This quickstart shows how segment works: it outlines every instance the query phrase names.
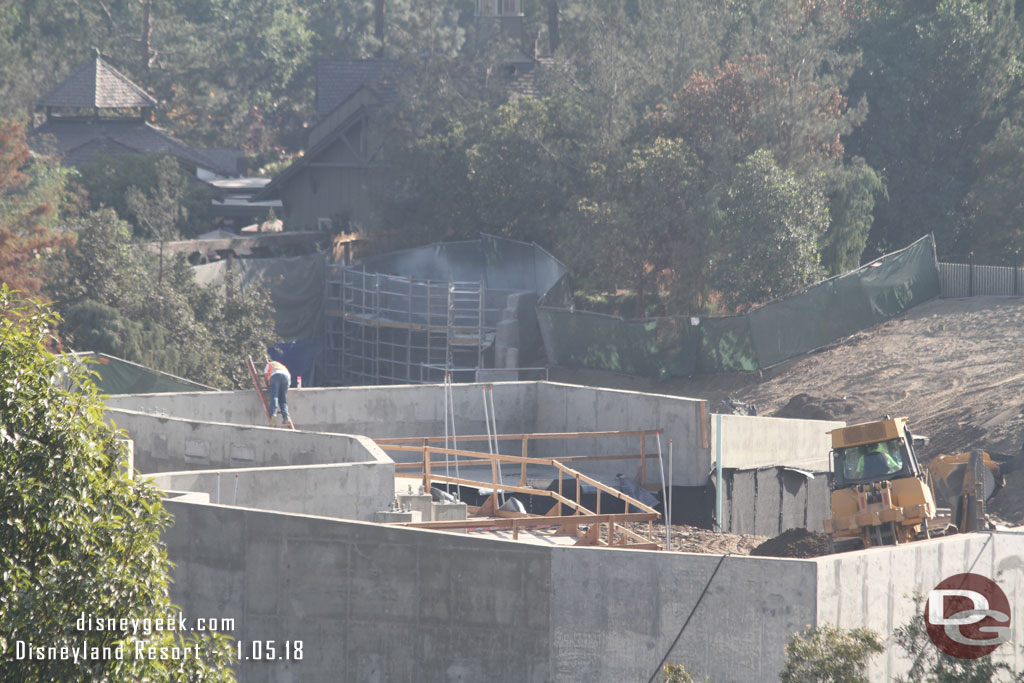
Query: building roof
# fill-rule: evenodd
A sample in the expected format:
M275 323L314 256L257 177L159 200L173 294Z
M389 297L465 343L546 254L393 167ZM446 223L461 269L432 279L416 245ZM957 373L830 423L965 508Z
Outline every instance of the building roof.
M90 163L101 157L128 153L151 154L167 153L174 156L188 165L209 170L221 175L232 176L237 173L234 167L223 167L217 159L206 154L202 150L192 147L153 125L137 119L77 119L71 120L51 119L32 131L32 137L52 136L55 141L56 150L68 165L76 166Z
M158 105L154 98L103 60L97 52L95 57L77 69L37 101L36 108L81 108L104 109L144 108L154 108Z
M393 90L393 86L387 83L387 69L398 64L395 60L381 59L324 59L318 60L316 67L316 102L318 118L324 118L363 86L370 87L386 99Z

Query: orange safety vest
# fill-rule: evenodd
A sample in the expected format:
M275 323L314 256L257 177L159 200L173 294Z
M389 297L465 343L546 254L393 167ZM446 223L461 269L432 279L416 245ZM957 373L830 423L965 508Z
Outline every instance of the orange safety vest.
M270 377L274 374L279 372L288 375L289 373L285 365L277 361L270 361L266 367L265 380L269 382Z

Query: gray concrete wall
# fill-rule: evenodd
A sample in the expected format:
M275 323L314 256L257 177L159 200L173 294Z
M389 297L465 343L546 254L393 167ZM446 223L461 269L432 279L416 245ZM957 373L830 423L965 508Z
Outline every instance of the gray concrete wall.
M152 480L165 491L201 492L211 503L339 518L372 521L374 512L385 509L394 498L394 463L370 461L362 463L233 469L229 471L193 471L156 474Z
M812 479L792 469L781 467L725 471L726 497L723 503L724 530L734 533L774 536L791 528L804 528L818 532L823 531L823 522L829 511L829 489L826 473L818 473Z
M819 473L829 469L828 455L832 444L827 431L845 426L845 422L777 418L731 415L721 415L723 467L743 469L783 465ZM711 415L712 450L717 448L717 433L718 415Z
M865 626L873 629L887 639L888 652L873 659L869 675L870 680L891 680L897 675L906 673L909 663L891 636L895 628L906 625L915 613L914 594L925 596L941 581L953 575L970 571L996 581L1005 593L1013 611L1024 602L1024 533L1017 531L966 534L897 546L836 555L817 559L817 623L829 623L846 628ZM1024 668L1022 653L1011 644L1003 644L994 651L993 658L1010 664L1016 672ZM1012 643L1024 643L1024 620L1016 610L1011 616Z
M170 501L164 504L174 516L174 525L163 534L174 566L171 596L188 618L207 616L236 618L235 636L247 647L252 640L303 641L304 657L301 662L248 662L238 667L238 679L250 683L277 681L306 682L336 681L375 682L485 681L502 672L520 681L549 681L550 649L549 641L551 556L548 548L448 534L242 509Z
M814 563L770 558L733 557L599 549L559 548L552 550L551 652L553 681L647 681L697 604L697 608L677 645L669 654L668 661L683 664L697 681L709 675L713 681L775 681L784 663L783 647L788 636L813 621L815 605Z
M303 640L303 662L241 664L240 681L489 681L499 672L509 681L647 680L702 594L720 559L714 556L540 546L442 533L169 500L165 503L175 522L164 536L174 568L171 596L187 617L229 617L237 619L234 635L246 644L258 640ZM786 635L814 621L814 563L766 558L726 557L669 661L685 663L690 671L719 680L759 681L772 679L781 667Z
M129 410L107 407L106 418L126 431L134 443L134 463L137 470L146 474L172 471L336 463L347 462L390 462L388 456L368 438L358 436L297 431L257 426L245 426L154 415Z
M444 394L442 385L403 385L397 386L292 389L288 393L288 402L293 421L300 430L366 435L371 437L444 435ZM248 425L262 425L267 421L254 390L232 392L205 392L170 394L153 394L109 397L106 402L109 407L212 421ZM494 385L494 399L499 431L507 433L534 431L536 382L511 382ZM452 387L457 434L486 434L481 384L457 384Z
M674 440L674 458L672 481L676 486L699 486L707 482L710 465L710 450L703 447L700 406L704 401L672 396L544 382L539 382L536 407L536 426L538 432L556 432L634 430L663 428L662 445L664 456L668 457L668 440ZM537 442L536 455L544 457L639 454L641 437L610 437ZM588 475L611 479L619 473L636 478L640 470L640 460L632 460L567 463L572 467ZM647 479L651 484L659 482L656 438L647 437L647 453L653 456L648 460Z

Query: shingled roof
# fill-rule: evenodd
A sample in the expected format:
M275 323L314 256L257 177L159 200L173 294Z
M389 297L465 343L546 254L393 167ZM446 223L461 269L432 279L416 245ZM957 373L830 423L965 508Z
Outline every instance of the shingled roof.
M98 53L94 58L77 69L60 83L37 101L36 108L81 108L104 109L144 108L155 108L157 104L156 100L142 89L107 63Z
M32 130L33 140L52 135L57 151L68 165L75 166L91 163L101 157L129 153L155 154L166 153L176 157L188 166L206 169L223 176L237 176L236 162L228 160L223 154L208 154L181 141L164 131L146 122L138 120L70 120L53 119Z
M386 100L394 87L386 85L387 70L397 65L397 61L384 59L319 59L316 65L316 101L318 118L324 118L345 101L362 86L369 86Z

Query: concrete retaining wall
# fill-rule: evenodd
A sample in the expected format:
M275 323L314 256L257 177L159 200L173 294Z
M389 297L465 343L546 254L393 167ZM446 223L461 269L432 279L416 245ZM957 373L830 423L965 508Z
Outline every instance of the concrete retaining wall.
M235 636L247 644L254 640L303 640L303 662L241 664L240 681L489 681L499 672L510 681L647 680L690 613L719 561L719 557L651 552L551 547L236 508L166 501L176 521L164 535L174 567L171 596L188 617L235 617ZM782 648L787 634L814 620L814 563L733 556L726 559L669 661L685 662L690 670L717 680L758 681L771 679L782 666Z
M229 471L198 471L163 473L152 476L153 481L165 491L200 492L212 503L358 520L372 521L374 512L385 509L394 498L394 463L373 462L306 466L233 469Z
M124 409L107 408L106 417L128 433L134 444L134 463L137 470L146 474L184 470L202 470L214 468L235 468L339 463L344 462L391 462L387 455L369 439L359 436L296 431L266 427L237 425L153 415Z
M846 422L731 415L721 415L723 468L747 469L784 465L814 472L823 472L829 469L828 455L831 448L831 441L827 431L845 426ZM719 415L713 415L711 419L712 449L717 448Z
M698 678L734 681L774 680L784 661L783 645L790 634L812 624L833 623L844 627L869 626L888 638L888 651L875 659L869 678L884 681L907 670L890 633L913 616L912 593L927 593L943 578L969 570L996 578L1014 606L1024 601L1024 534L972 534L810 560L801 560L553 547L170 500L165 504L176 520L164 536L174 568L171 596L188 617L237 618L235 635L247 649L252 640L303 641L303 661L243 663L237 672L244 681L487 681L500 671L507 679L531 681L645 680L653 671L700 599L700 603L668 661L682 663ZM995 654L1020 669L1021 663L1009 644ZM1023 642L1024 622L1013 615L1014 642Z
M695 486L706 484L710 465L710 450L704 447L706 424L702 426L701 400L654 394L544 382L539 382L536 407L536 426L538 432L626 431L663 428L665 433L661 437L664 456L668 457L668 440L674 440L674 458L672 482L678 486ZM543 457L559 457L579 455L609 455L640 454L640 437L601 438L573 439L537 442L536 455ZM639 474L640 460L632 460L567 463L572 467L592 476L598 476L613 481L616 474L621 473L634 478ZM647 482L659 482L656 438L647 437L647 454L655 456L648 460Z
M848 553L818 559L817 596L817 620L848 628L865 625L887 638L888 652L872 660L869 680L892 680L897 675L906 673L909 663L891 637L894 629L907 624L915 613L914 594L925 597L941 580L968 571L993 579L1007 595L1011 609L1012 643L1024 643L1024 619L1017 608L1024 603L1024 533L1017 531L967 534L891 547ZM993 654L994 659L1008 663L1019 673L1024 668L1024 655L1012 644L1002 644Z
M300 430L357 434L375 437L444 435L444 393L442 385L404 385L397 386L289 389L288 401L293 421ZM173 394L155 394L111 397L105 402L111 407L244 425L262 425L267 421L254 390L230 392L204 392ZM536 382L512 382L494 386L494 401L500 430L507 433L534 431ZM452 387L458 433L486 433L480 384L457 384Z

